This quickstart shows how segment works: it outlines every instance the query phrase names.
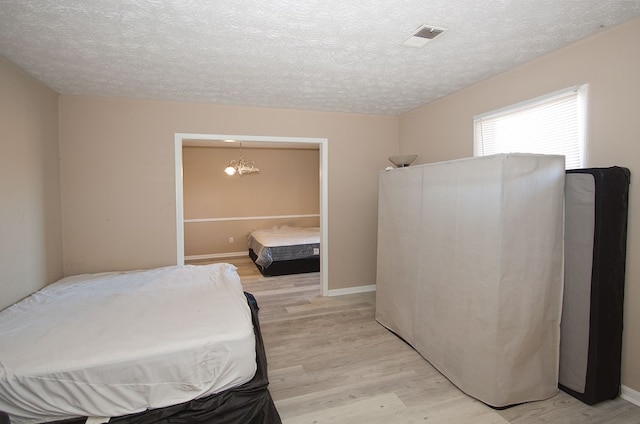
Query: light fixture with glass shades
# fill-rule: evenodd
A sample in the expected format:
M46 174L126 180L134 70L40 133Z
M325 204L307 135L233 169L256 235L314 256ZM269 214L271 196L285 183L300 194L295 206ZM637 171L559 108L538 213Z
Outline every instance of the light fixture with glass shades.
M224 170L225 173L230 176L237 175L241 176L246 174L259 173L260 169L256 165L254 161L247 161L243 159L242 152L242 145L240 142L240 158L237 160L232 160Z

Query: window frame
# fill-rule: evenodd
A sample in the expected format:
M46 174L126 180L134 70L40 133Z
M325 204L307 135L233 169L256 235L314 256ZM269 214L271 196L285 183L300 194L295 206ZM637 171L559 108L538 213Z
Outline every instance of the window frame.
M575 95L576 101L577 135L577 146L578 152L577 159L579 163L576 165L564 165L568 169L573 169L586 167L587 161L587 116L588 84L569 87L564 89L528 100L511 105L478 115L473 117L473 156L482 156L500 153L513 153L517 150L507 151L500 150L485 152L485 147L482 140L478 140L478 136L482 134L482 130L477 127L483 123L501 117L512 116L527 110L536 111L561 99ZM550 152L549 154L559 154Z

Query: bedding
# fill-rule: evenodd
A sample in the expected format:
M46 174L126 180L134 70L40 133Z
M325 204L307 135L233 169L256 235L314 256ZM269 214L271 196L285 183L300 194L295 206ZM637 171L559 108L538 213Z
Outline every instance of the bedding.
M35 423L83 417L117 417L197 401L241 387L255 379L257 364L256 341L260 333L252 321L252 314L234 266L229 264L169 267L143 271L98 274L69 277L54 283L0 312L0 410L9 413L12 423ZM278 416L269 396L270 415Z
M303 272L319 272L320 231L319 227L296 227L282 226L270 229L256 230L252 231L248 238L249 255L263 275L280 275Z

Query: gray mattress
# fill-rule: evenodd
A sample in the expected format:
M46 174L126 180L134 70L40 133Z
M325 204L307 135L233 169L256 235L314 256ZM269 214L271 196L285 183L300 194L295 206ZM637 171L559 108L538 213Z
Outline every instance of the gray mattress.
M248 246L257 256L256 263L264 268L269 267L273 262L318 257L320 245L319 236L319 227L313 227L301 228L295 227L282 227L278 229L264 230L258 230L254 231L249 235Z

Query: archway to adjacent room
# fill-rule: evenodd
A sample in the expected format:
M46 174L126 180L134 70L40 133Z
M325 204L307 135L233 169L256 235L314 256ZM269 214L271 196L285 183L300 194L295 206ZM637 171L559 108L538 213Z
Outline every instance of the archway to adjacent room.
M184 244L184 209L183 186L183 161L182 154L185 143L196 141L205 145L230 139L240 142L257 143L266 148L270 145L288 143L292 146L299 144L314 144L319 147L320 212L320 230L321 234L320 253L321 260L320 277L323 297L327 295L328 291L328 138L287 137L255 136L224 134L207 134L175 133L175 172L176 194L176 240L177 256L176 260L178 265L184 265L185 261Z

